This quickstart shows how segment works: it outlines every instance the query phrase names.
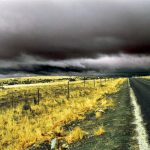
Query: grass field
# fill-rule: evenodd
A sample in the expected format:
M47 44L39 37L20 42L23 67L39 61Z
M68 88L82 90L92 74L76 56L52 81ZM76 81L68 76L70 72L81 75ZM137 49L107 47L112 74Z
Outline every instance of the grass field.
M4 85L4 81L5 80L5 84L10 82L8 81L12 79L2 79L1 83L3 84L0 90L0 105L1 109L0 114L0 149L5 150L21 150L25 149L36 150L46 150L53 146L57 149L83 149L88 150L89 147L93 148L101 147L101 149L106 149L110 146L120 148L126 144L132 149L137 148L136 141L130 138L134 136L132 121L132 116L128 94L121 94L121 92L128 93L127 84L127 79L122 78L114 79L87 79L79 77L51 77L52 81L50 82L45 82L45 78L42 76L44 83L40 84L42 80L38 81L42 77L22 78L17 79L17 83L10 84ZM29 84L21 82L21 81L32 80L33 81ZM128 117L122 118L124 114ZM93 144L90 144L91 140Z

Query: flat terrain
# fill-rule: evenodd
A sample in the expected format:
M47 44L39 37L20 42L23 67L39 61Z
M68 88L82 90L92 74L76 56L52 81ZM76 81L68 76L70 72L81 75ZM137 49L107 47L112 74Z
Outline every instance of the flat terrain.
M115 104L115 108L113 109L107 110L103 117L98 120L93 120L93 118L89 119L92 120L94 125L91 128L97 125L98 124L103 124L106 128L106 132L102 137L96 136L98 137L92 137L88 139L84 139L72 145L72 146L71 150L138 150L138 147L136 139L135 140L136 135L135 130L135 126L133 123L133 119L134 117L132 113L133 108L132 107L130 101L130 96L128 86L126 81L122 86L119 92L111 96L114 100ZM83 122L83 127L89 128L89 126L84 124L87 122Z
M136 79L131 78L130 81L131 86L136 96L138 104L140 105L143 118L146 125L147 132L149 135L149 142L150 140L150 80L146 79L144 79L140 78L142 79L137 78L139 79L134 78Z
M55 149L63 149L64 143L71 149L80 148L75 144L80 143L86 146L90 138L92 143L91 147L96 146L96 150L98 141L98 147L104 147L101 149L110 149L109 147L115 148L130 147L134 145L131 139L133 131L131 126L132 118L131 108L128 107L129 100L127 87L127 79L122 78L108 79L102 79L96 78L90 79L86 79L79 77L72 78L55 80L40 78L34 79L31 78L23 79L8 79L4 81L1 81L0 98L0 103L2 103L0 111L0 149L9 150L20 150L29 149L33 150L36 149L43 150L50 149L52 141L57 141L58 144L54 144ZM119 94L122 86L125 87L123 92L127 93L125 101L123 97L122 102L127 104L122 104L119 101L124 94L118 95L115 94ZM121 109L123 113L119 113ZM41 82L45 82L42 85ZM47 85L46 82L50 82ZM116 96L118 97L116 101ZM123 115L125 115L123 120Z
M56 141L55 145L55 149L63 149L64 144L69 150L139 150L139 147L137 143L133 112L133 107L130 98L130 92L127 78L91 78L74 77L70 78L60 78L54 79L37 77L39 78L11 79L6 79L1 81L0 98L0 141L1 139L0 149L11 150L9 149L20 150L44 150L51 149L53 142L51 141ZM144 90L142 93L148 93L147 89L148 83L146 79L141 79L145 87L146 92ZM132 88L137 81L131 79ZM139 86L135 85L136 89Z
M76 121L67 126L68 130L72 130L73 127L77 125L81 127L84 130L90 133L92 132L93 128L95 128L98 126L103 124L103 127L104 125L106 131L104 135L98 136L88 136L70 145L69 150L139 150L136 139L135 126L133 123L133 119L134 117L132 113L133 108L132 107L130 101L130 97L128 84L126 81L121 87L121 88L117 93L109 95L110 98L112 98L115 104L114 108L110 109L107 109L105 113L99 118L95 118L95 114L94 111L92 111L86 114L86 118L84 120L80 121ZM37 147L31 147L26 150L45 150L49 148L49 143L43 143Z

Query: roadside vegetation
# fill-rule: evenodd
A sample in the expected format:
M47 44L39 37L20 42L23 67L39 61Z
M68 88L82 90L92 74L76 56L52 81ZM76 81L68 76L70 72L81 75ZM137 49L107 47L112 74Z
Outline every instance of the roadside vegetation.
M0 117L0 141L1 139L0 149L13 150L11 149L18 150L29 149L44 150L48 147L52 147L60 149L69 149L77 147L76 143L89 138L102 136L108 134L108 131L111 132L107 126L105 122L100 120L104 120L104 116L110 111L110 113L117 108L117 101L112 96L120 91L122 85L125 83L126 79L103 79L83 80L74 77L70 80L66 80L66 79L47 84L31 86L25 86L6 88L0 90L0 95L4 97L3 102L10 102L5 104L6 107L1 106Z
M133 113L133 107L131 104L130 98L129 89L127 81L126 81L120 86L120 90L116 93L111 94L110 96L113 100L114 105L115 106L108 109L103 112L101 112L101 115L98 119L96 116L95 111L86 114L86 119L78 122L77 124L81 124L80 125L81 128L89 133L93 133L93 129L97 131L99 129L102 134L97 136L94 133L94 136L91 134L85 138L70 145L70 150L139 150L138 142L137 142L136 138L137 134L135 130L134 117L132 111ZM41 150L39 149L34 149L37 150Z

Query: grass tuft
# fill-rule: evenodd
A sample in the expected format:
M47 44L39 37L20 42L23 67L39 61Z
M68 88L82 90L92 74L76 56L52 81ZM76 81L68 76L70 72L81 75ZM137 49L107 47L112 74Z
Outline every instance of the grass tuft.
M66 141L70 144L79 140L83 139L83 138L85 134L85 132L79 127L75 127L65 138Z
M103 126L99 126L98 128L94 130L94 135L97 136L103 135L105 132L105 130Z

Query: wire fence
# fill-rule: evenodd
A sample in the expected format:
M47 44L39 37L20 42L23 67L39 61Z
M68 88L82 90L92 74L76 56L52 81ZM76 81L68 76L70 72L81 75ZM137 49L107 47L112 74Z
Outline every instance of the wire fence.
M110 79L98 78L94 79L86 80L85 76L82 80L72 81L68 80L60 82L59 82L56 84L53 83L45 84L24 85L16 86L15 85L10 87L8 86L2 86L4 87L0 89L1 96L0 97L0 108L4 108L15 107L20 103L28 102L36 104L37 104L41 103L39 102L46 98L55 99L60 97L63 96L69 99L72 97L72 93L75 92L77 93L74 95L86 96L86 90L95 89L97 89L103 87L106 83L107 80L112 80Z

